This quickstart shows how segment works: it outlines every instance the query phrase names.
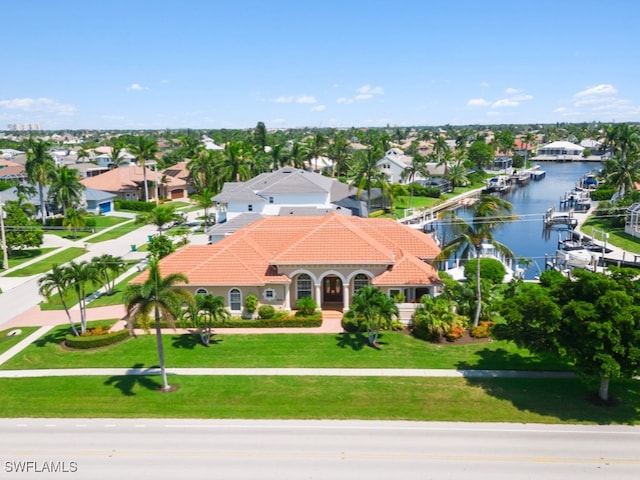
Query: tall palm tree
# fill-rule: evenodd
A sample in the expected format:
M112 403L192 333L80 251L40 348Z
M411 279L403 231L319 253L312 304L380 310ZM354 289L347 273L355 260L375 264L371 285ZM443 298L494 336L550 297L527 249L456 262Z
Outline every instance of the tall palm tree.
M146 166L147 162L155 159L158 148L157 142L155 139L143 136L137 136L133 142L129 147L137 162L143 172L143 180L144 186L145 202L149 202L149 196L147 178L147 171Z
M193 308L195 301L192 294L187 290L175 285L188 283L188 278L183 273L175 273L162 277L158 261L154 260L150 263L146 280L142 283L130 284L123 297L129 328L133 330L138 315L148 315L153 311L155 324L157 348L162 380L161 392L167 392L172 390L167 380L162 335L161 322L162 318L171 325L175 325L175 320L185 303Z
M80 335L71 317L69 305L66 303L65 295L71 285L70 286L71 279L66 268L57 264L53 264L51 270L38 279L39 293L48 299L54 291L59 295L63 307L67 316L72 331L75 336Z
M209 150L202 150L187 163L187 168L191 180L196 191L200 191L207 188L217 192L221 190L222 184L224 180L222 176L221 167L223 158L220 152Z
M350 309L358 316L362 316L367 326L368 342L370 346L377 346L378 335L381 328L389 325L399 314L398 308L394 300L386 295L376 287L370 285L361 288L354 296Z
M111 151L109 156L111 161L110 168L112 169L119 168L119 167L123 160L121 157L121 155L124 150L126 145L125 141L121 138L115 138L110 143Z
M402 181L409 184L410 189L409 208L412 208L412 203L414 188L415 177L419 175L423 177L428 177L428 171L425 157L416 152L413 156L411 165L410 165L403 170L401 177Z
M614 157L606 161L605 166L605 174L607 182L622 195L626 192L635 190L635 183L640 183L640 152L632 151L623 156L622 152L617 152Z
M446 156L447 152L451 152L444 136L438 136L435 141L433 148L433 152L435 153L437 160L437 166L444 165L445 169L445 176L448 171L448 166L449 162Z
M29 200L38 193L36 189L33 185L24 183L18 185L15 187L16 191L17 200L16 200L18 207L26 213L28 217L33 217L36 213L36 208Z
M473 320L473 326L477 326L480 318L482 303L480 261L483 241L490 242L498 252L515 261L515 255L507 246L493 239L493 232L497 227L513 220L514 216L510 213L512 208L511 203L501 198L490 195L481 195L479 201L473 205L473 217L472 222L468 223L451 211L447 211L442 217L451 227L454 233L454 239L445 245L438 256L437 260L446 260L455 255L459 255L463 258L470 258L475 257L476 263L476 308Z
M78 207L82 201L84 191L84 187L80 180L80 175L78 170L65 165L54 170L52 174L52 178L49 193L49 198L53 199L58 205L62 206L64 216L69 209L74 209Z
M87 287L91 285L95 285L99 283L99 276L94 264L86 261L82 261L78 263L72 261L65 267L69 280L69 284L74 290L77 296L80 313L81 335L85 334L87 329L86 306L87 292Z
M351 174L350 184L357 186L359 197L362 191L366 189L367 193L367 208L370 209L371 195L372 186L378 182L383 184L387 179L383 172L379 169L377 163L382 157L382 151L378 145L374 145L366 150L362 150L355 153L353 159L350 170Z
M523 146L525 150L525 158L524 162L525 169L528 165L528 160L529 148L527 147L533 146L533 145L536 140L536 136L531 132L527 132L523 137Z
M226 181L236 182L249 180L250 174L250 163L252 160L252 148L243 141L233 141L226 144L223 154L224 158L222 161L223 174Z
M122 258L123 257L115 257L110 254L104 254L93 258L91 261L95 266L98 275L105 286L107 295L112 295L115 290L115 279L126 270L126 264Z
M28 147L25 169L30 182L37 185L40 203L40 211L42 219L42 225L44 226L46 222L47 211L46 206L44 192L44 186L49 184L52 177L52 173L55 169L55 163L48 151L50 147L49 143L42 140L37 140L29 139L27 143Z
M332 160L333 168L332 173L333 177L340 177L345 171L352 154L350 143L345 133L338 133L328 147L327 152L328 157Z
M305 141L307 148L306 147L307 156L306 160L308 161L309 167L311 167L314 172L319 172L318 161L323 154L325 153L328 142L326 137L320 132L316 132L316 133Z

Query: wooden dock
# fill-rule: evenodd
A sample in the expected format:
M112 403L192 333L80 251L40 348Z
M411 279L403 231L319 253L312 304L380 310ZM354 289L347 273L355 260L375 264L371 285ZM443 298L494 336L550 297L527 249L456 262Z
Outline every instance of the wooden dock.
M578 219L575 217L573 208L565 212L556 212L555 207L550 207L546 212L543 219L545 227L560 226L566 226L573 229L578 225Z

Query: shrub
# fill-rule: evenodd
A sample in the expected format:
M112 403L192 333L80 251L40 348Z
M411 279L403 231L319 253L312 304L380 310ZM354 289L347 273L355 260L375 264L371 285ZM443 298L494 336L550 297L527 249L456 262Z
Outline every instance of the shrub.
M317 305L313 298L309 297L304 297L297 300L296 305L296 310L300 311L302 315L311 315L317 310Z
M590 196L592 200L597 201L603 201L610 200L615 192L612 188L608 187L599 187L595 190L590 192Z
M258 315L260 319L264 319L265 320L270 319L274 317L276 311L274 307L271 305L261 305L258 309Z
M452 327L445 333L445 337L449 342L453 342L458 339L462 337L464 333L464 329L460 325L456 325Z
M115 200L114 205L116 210L126 210L144 212L149 212L153 210L156 206L155 202L147 202L131 200Z
M107 346L123 341L129 337L130 333L128 329L124 329L120 331L97 334L92 334L85 336L75 336L71 334L66 335L65 340L65 345L70 348L77 349L89 349ZM93 330L98 332L98 328Z
M251 314L252 314L256 311L259 301L258 297L254 294L250 294L246 296L244 305L247 312Z
M475 338L488 338L490 335L490 329L494 322L490 321L481 321L478 326L472 328L470 332L471 336Z
M341 321L341 325L344 330L349 333L365 332L367 329L365 321L363 316L356 317L354 311L348 310L350 311L345 312Z
M480 258L480 270L481 278L489 281L495 285L502 283L506 274L506 271L504 266L499 260L491 258ZM471 279L475 278L476 272L476 260L474 259L468 262L465 266L465 276L467 279Z

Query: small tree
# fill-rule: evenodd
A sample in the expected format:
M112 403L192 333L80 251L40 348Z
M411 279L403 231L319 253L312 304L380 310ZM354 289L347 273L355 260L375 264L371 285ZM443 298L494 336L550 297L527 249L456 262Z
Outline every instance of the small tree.
M220 296L215 296L209 293L205 294L197 294L195 297L197 310L193 317L194 323L200 327L200 337L203 345L208 346L212 335L213 324L221 323L224 324L226 320L231 316L225 305L224 297Z
M398 308L393 299L389 297L377 288L373 286L364 286L355 294L351 308L356 315L362 315L367 325L368 342L370 346L376 347L380 329L391 324L391 323L399 314Z
M257 296L253 294L250 294L246 296L244 304L245 310L248 315L249 318L251 318L255 312L258 306L259 300Z
M313 315L317 308L317 304L313 298L309 297L302 297L297 300L296 305L296 309L303 315Z

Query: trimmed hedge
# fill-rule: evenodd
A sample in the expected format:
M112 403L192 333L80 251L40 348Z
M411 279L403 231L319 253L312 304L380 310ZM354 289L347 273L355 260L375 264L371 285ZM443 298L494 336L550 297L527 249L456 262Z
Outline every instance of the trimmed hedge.
M126 339L131 335L128 329L124 329L114 332L112 332L101 335L83 336L75 336L72 334L67 334L65 338L65 345L70 348L77 349L90 349L102 347L114 344L122 341Z
M148 202L132 200L115 200L114 205L116 210L125 210L143 212L149 212L153 210L156 206L155 202Z

